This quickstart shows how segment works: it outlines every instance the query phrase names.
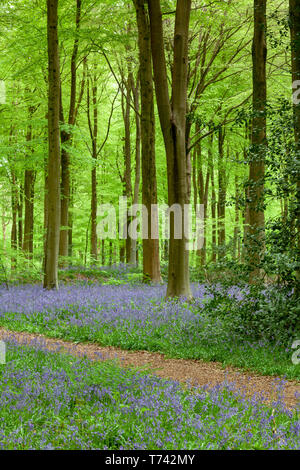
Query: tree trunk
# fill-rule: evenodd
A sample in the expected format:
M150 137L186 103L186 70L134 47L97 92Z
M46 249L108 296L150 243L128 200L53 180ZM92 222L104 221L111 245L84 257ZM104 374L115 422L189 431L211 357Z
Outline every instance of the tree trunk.
M212 148L213 148L213 141L214 135L212 132L211 136L211 140L209 148L212 150L209 153L209 160L208 162L210 170L211 180L211 220L212 218L211 247L212 252L211 255L211 261L216 263L217 257L217 233L216 212L217 202L215 186L214 169L214 164Z
M235 223L234 227L233 244L233 259L239 260L240 256L240 240L239 211L239 198L240 200L239 181L238 176L236 173L235 178Z
M29 259L32 258L33 252L33 239L34 217L34 192L35 174L35 170L25 170L24 185L25 210L24 233L23 246L23 250L25 254Z
M120 247L120 263L125 263L125 245L122 239L120 242L121 246Z
M34 217L34 188L36 173L33 169L29 168L26 168L24 178L24 190L25 208L24 227L23 250L27 258L32 258L33 252L33 239ZM27 157L29 160L29 166L30 168L30 158L33 149L29 147L30 143L32 139L32 127L30 123L27 134L26 139L28 146L28 153ZM32 107L29 110L29 118L31 119L33 112Z
M267 97L266 84L266 60L267 56L266 35L267 31L266 12L266 0L254 0L254 33L252 49L253 71L253 106L251 159L249 169L249 222L250 222L248 234L248 256L250 272L249 282L253 284L258 282L262 275L261 264L264 252L265 240L264 194L265 155L266 151L266 101Z
M198 182L199 200L204 209L203 214L203 245L197 254L200 258L200 265L203 266L206 264L206 223L207 215L208 195L210 175L209 164L207 171L205 179L204 178L203 169L203 165L201 147L200 143L197 145L198 149ZM209 153L208 157L208 161L212 160L211 159L211 155L212 149L211 150L212 140L210 140L208 153Z
M126 97L125 108L123 114L125 130L124 143L124 167L125 165L124 177L125 191L124 195L127 197L127 201L130 201L132 196L131 171L131 141L130 118L130 107L132 84L132 75L130 65L128 65L128 75L126 83ZM127 216L127 225L126 229L127 237L125 242L126 250L126 263L129 263L131 250L131 239L128 235L128 227L132 217Z
M43 249L44 253L43 262L43 272L45 272L45 268L46 256L45 257L46 251L47 232L48 216L48 158L44 156L44 217L43 230L44 228L43 235Z
M18 196L16 186L16 179L14 171L13 170L12 175L11 199L12 215L11 238L11 248L13 251L11 259L11 268L13 271L16 267L16 261L17 239L17 232L18 200Z
M6 255L6 229L9 222L7 221L6 220L6 208L2 206L2 218L1 216L2 221L2 225L3 241L3 251L5 257Z
M97 182L96 161L93 168L91 172L91 256L92 260L96 261L97 259Z
M300 169L300 104L293 100L294 124L294 130L296 153L296 160L298 164L297 168L298 168L295 176L296 188L296 213L295 215L297 231L296 245L297 251L298 268L296 270L296 295L299 296L300 292L300 269L299 265L300 253ZM292 66L292 77L293 83L297 81L294 86L294 88L299 89L300 71L300 6L298 0L289 0L289 7L290 22L291 44Z
M61 152L61 220L59 251L59 257L68 257L68 237L69 209L70 187L70 157L69 153L66 149L62 147ZM71 137L70 134L63 130L61 130L61 145L63 146L69 143ZM64 259L59 261L61 265L66 265L66 260Z
M109 266L113 265L112 264L113 254L113 245L111 239L109 242Z
M72 135L70 131L61 130L62 153L61 158L61 226L60 235L59 256L66 257L69 255L68 243L69 241L69 213L70 191L70 155L68 149L62 147L64 146L71 145ZM80 26L81 12L81 6L82 0L76 0L76 17L75 24L76 30L72 56L71 59L71 83L70 96L69 115L68 122L69 126L73 126L75 122L76 86L77 72L77 66L78 42L79 42L78 35ZM63 114L62 99L61 102L61 121L64 122Z
M18 202L17 206L18 216L18 248L21 249L22 249L23 236L23 188L21 184L18 192Z
M218 157L218 215L218 256L219 260L225 257L226 243L225 218L226 190L226 178L225 174L224 153L224 147L225 131L220 126L218 133L218 150L219 148Z
M245 205L243 213L243 241L242 256L242 260L243 262L247 262L248 245L249 223L250 225L249 206L249 186L245 186L245 192L244 196L245 200Z
M133 204L138 204L139 197L140 179L141 152L141 126L140 117L137 112L136 115L136 153L135 151L136 159L135 180L133 200ZM137 263L137 240L133 239L131 241L129 264L136 265ZM136 87L133 87L134 103L135 109L139 112L139 78L137 78L137 82Z
M94 64L94 72L92 80L92 94L93 122L91 121L90 114L90 98L89 83L87 89L88 94L87 98L88 104L88 114L89 126L92 143L92 151L93 167L91 171L91 236L90 234L91 244L90 251L92 260L97 261L97 152L98 130L98 109L97 96L98 92L97 83L96 64Z
M105 266L105 241L103 238L101 241L101 262L102 266Z
M69 207L69 219L68 224L69 228L68 233L68 255L71 260L73 253L73 218L74 198L74 181L72 181L71 186L70 200Z
M142 203L147 208L148 214L148 238L143 239L143 277L144 281L151 281L156 283L161 281L159 250L159 239L151 238L152 226L153 222L158 228L158 216L155 216L155 221L151 217L151 205L157 205L156 157L155 154L155 129L154 106L154 95L152 73L151 40L149 20L143 0L134 0L136 11L138 30L138 37L140 72L141 100L141 129L142 151Z
M49 147L48 158L48 215L46 245L45 260L44 287L49 289L54 288L58 288L58 264L59 242L60 220L60 142L59 122L60 102L60 72L59 61L58 38L58 19L57 14L58 0L47 0L47 28L48 50L48 81L49 85L48 102L48 143Z
M169 99L168 82L164 45L161 6L159 0L148 0L150 21L151 41L155 86L160 122L164 139L167 161L168 183L168 205L178 204L184 214L184 205L189 203L188 197L189 193L188 180L188 165L186 147L186 126L187 92L188 50L188 37L191 6L191 0L178 0L176 10L174 38L174 62L172 74L172 100ZM184 232L184 216L181 223L182 234L181 239L175 239L175 229L174 214L171 212L170 224L169 267L168 278L167 297L174 297L183 296L187 298L192 298L189 277L189 252L186 248L186 238Z

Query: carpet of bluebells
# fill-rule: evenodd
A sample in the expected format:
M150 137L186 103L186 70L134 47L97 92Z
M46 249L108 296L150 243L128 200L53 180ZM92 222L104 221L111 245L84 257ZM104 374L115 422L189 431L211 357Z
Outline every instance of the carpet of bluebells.
M131 371L119 368L112 362L93 362L84 357L78 358L52 351L48 351L43 343L36 340L29 345L19 346L12 339L7 345L7 363L0 366L0 449L167 449L300 449L300 431L299 412L286 410L280 399L282 383L273 386L277 389L277 398L269 408L264 403L264 397L258 396L247 399L228 382L209 390L196 388L191 385L184 388L178 382L162 380L145 372ZM51 307L53 300L50 293L43 305L45 310ZM36 292L29 290L24 298L24 307L28 307L29 295ZM36 305L39 309L41 300L36 299ZM87 302L86 296L81 302ZM72 294L66 291L65 296Z
M219 306L213 306L214 295L206 285L197 283L192 284L194 302L165 300L166 285L153 286L135 282L122 281L123 270L119 270L117 274L113 272L114 280L122 283L115 285L105 282L86 282L61 283L59 291L46 291L38 284L11 285L8 289L5 285L0 286L0 326L13 330L43 333L49 336L77 341L88 341L127 349L160 351L170 356L217 361L251 369L265 374L280 375L291 379L300 377L300 365L293 365L291 360L292 350L279 342L270 342L263 338L255 341L250 337L248 328L241 330L242 326L238 322L237 329L232 328L235 315L230 317L231 304L226 305L229 318L218 312ZM247 289L238 287L226 288L226 298L233 302L242 302Z
M194 359L213 360L248 368L264 373L285 376L289 378L300 378L300 366L293 365L291 361L292 350L278 343L271 343L265 340L254 341L247 337L248 331L235 331L232 327L232 317L229 322L221 315L216 315L204 306L213 301L213 295L205 284L193 283L192 287L195 300L191 303L184 301L165 301L166 285L153 286L129 282L114 285L95 282L76 282L69 284L61 284L59 291L46 291L38 284L17 285L0 287L0 325L13 330L23 330L43 333L50 336L77 341L91 341L106 345L118 346L127 349L143 349L153 351L160 351L174 357L182 357ZM242 301L246 289L231 287L225 291L228 298L237 301Z

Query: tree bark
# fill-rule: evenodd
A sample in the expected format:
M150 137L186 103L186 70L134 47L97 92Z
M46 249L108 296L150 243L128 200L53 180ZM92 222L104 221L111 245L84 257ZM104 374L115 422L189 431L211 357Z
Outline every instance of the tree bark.
M105 266L105 241L103 238L101 241L101 262L102 266Z
M226 243L226 236L225 221L226 211L225 207L226 201L226 180L224 158L224 148L225 130L220 127L218 131L218 190L218 249L218 260L222 259L225 255Z
M178 204L184 214L184 205L189 203L188 197L189 193L188 181L189 181L186 144L187 81L188 63L188 37L191 6L191 0L178 0L176 9L174 39L174 61L172 75L172 100L169 99L168 82L164 46L161 5L159 0L148 0L150 21L151 43L155 85L159 117L164 140L167 161L168 183L168 205ZM192 298L189 277L189 253L186 247L186 238L184 234L184 220L182 216L182 239L175 239L174 216L171 212L170 224L169 267L168 278L167 297L176 297L183 296L187 298Z
M98 123L98 105L97 101L98 89L97 85L96 62L94 65L94 72L91 78L92 84L92 103L93 121L91 120L90 113L90 91L89 80L87 87L87 107L88 121L90 133L92 144L92 151L93 167L91 171L91 233L90 238L91 242L90 251L92 260L97 261L97 161Z
M63 146L71 145L72 133L69 131L61 130L61 137L62 150L61 159L61 226L60 235L59 256L66 257L69 255L68 245L69 237L69 213L70 191L70 155L68 149ZM79 41L78 36L80 26L81 14L81 6L82 0L76 0L75 38L71 60L71 77L70 98L68 122L69 126L74 126L75 122L76 89L77 73L77 66L78 44ZM61 121L64 122L63 114L62 101L61 99Z
M23 199L24 197L23 192L23 188L21 184L18 192L18 202L17 206L18 216L18 248L21 249L22 249L23 236Z
M60 102L60 75L59 60L58 37L58 17L57 13L58 5L58 0L47 0L47 30L48 52L48 82L49 86L48 101L48 143L49 147L48 156L48 213L47 230L45 260L44 287L48 289L58 288L58 264L59 242L60 220L60 140L59 122Z
M217 259L217 227L216 216L217 200L215 187L214 168L214 162L212 149L213 147L213 141L214 135L212 132L210 146L211 152L209 152L209 160L208 162L210 170L211 180L211 213L212 225L211 251L212 249L211 257L211 261L215 263Z
M240 256L240 227L239 222L240 218L239 211L239 202L240 196L239 183L239 179L237 174L235 174L235 223L234 227L233 244L233 259L239 260Z
M26 168L24 178L24 190L25 208L24 227L23 250L25 254L29 259L32 258L33 252L33 240L34 218L34 188L36 172L30 168ZM28 130L26 138L28 145L32 139L32 128L30 124ZM33 150L28 148L28 157L29 159L31 154Z
M74 181L71 181L71 188L69 206L69 212L68 219L69 217L68 224L69 228L68 233L68 255L70 259L72 258L73 254L73 221L74 197Z
M155 129L154 106L154 95L152 73L151 44L151 40L149 18L143 0L134 0L136 11L138 30L138 37L140 72L141 102L141 129L142 151L142 203L147 208L148 214L148 238L143 240L143 278L145 282L150 281L157 283L161 281L159 250L159 239L151 238L152 226L152 222L158 226L158 216L155 221L151 218L151 205L157 204L156 158L155 153Z
M210 174L210 169L208 164L208 166L205 179L204 177L203 168L203 163L201 147L200 141L196 148L198 148L198 181L199 201L201 205L203 205L204 210L203 213L203 245L197 254L200 259L200 265L205 267L206 261L206 225L207 215L208 197ZM212 153L212 139L210 139L209 147L208 152L208 161L212 160L211 159Z
M266 147L266 101L267 97L266 66L267 51L266 38L267 29L266 14L266 0L254 0L254 34L252 48L253 72L253 109L251 151L251 159L249 167L249 212L248 251L249 268L250 268L249 282L253 284L258 282L262 275L261 264L264 252L265 242L264 192L265 159Z
M25 169L24 184L25 212L24 228L23 249L24 253L28 258L32 258L33 252L33 240L34 218L34 188L35 178L36 174L34 170Z
M131 98L131 94L133 82L131 69L130 62L128 65L128 74L127 79L125 85L126 89L126 93L125 106L123 106L123 115L125 131L124 140L124 183L125 185L124 190L124 194L127 198L127 201L130 201L132 197L131 170L131 139L130 118ZM128 226L131 221L131 217L127 216L127 225L126 229L127 237L125 242L126 250L126 263L129 263L130 259L131 247L131 239L128 235Z
M296 221L297 233L296 243L298 267L296 269L296 295L299 296L300 292L300 213L300 136L300 104L293 100L294 130L296 153L296 160L298 164L295 177L296 185L296 212L295 217ZM293 83L300 80L300 8L299 1L295 0L290 0L289 3L290 28L291 38L292 74ZM296 88L299 89L299 81Z
M12 172L11 200L12 214L11 238L11 248L13 251L11 259L11 268L13 271L16 267L16 252L18 243L17 238L17 228L18 206L18 196L16 184L16 178L15 173L13 170Z
M135 118L136 122L136 141L135 160L136 164L135 173L135 179L133 200L133 204L138 204L139 197L140 179L141 154L141 126L140 117L137 112ZM131 239L130 253L129 260L129 264L136 265L137 263L137 240ZM139 111L139 78L138 76L136 86L133 86L134 106L137 111Z

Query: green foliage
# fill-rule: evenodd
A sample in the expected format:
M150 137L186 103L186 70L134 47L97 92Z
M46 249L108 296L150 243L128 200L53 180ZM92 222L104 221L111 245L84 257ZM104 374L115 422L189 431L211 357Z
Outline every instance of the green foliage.
M210 288L214 296L212 300L207 302L205 306L205 310L216 319L220 319L224 320L226 325L241 338L243 337L250 341L267 340L274 344L278 343L286 346L290 346L294 340L300 336L300 305L298 299L294 296L292 292L282 288L271 288L262 290L261 287L253 286L244 289L242 298L229 297L226 289L219 286L215 288Z

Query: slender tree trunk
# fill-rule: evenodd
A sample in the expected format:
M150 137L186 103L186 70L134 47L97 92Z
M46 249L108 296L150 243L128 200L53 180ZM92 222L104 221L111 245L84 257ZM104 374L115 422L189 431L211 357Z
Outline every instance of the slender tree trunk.
M6 221L6 211L4 207L2 205L2 218L1 216L2 221L2 225L3 241L3 252L5 256L6 254L6 229L9 222Z
M120 253L120 263L125 263L125 246L123 240L121 240Z
M74 199L74 181L72 181L71 186L70 200L69 209L69 219L68 223L69 227L68 234L68 255L71 260L73 253L73 219Z
M152 227L152 223L158 227L158 216L155 214L155 221L151 216L151 205L157 205L157 199L156 163L155 150L155 129L154 106L154 95L152 73L151 44L151 40L149 19L143 0L134 0L136 11L138 30L138 37L140 72L141 100L141 129L142 151L142 201L148 212L148 238L143 239L143 277L144 281L161 282L159 251L159 239L151 238Z
M133 84L131 68L129 63L128 68L128 75L126 83L126 96L125 109L123 114L125 130L124 143L124 158L125 168L124 175L125 191L125 195L128 201L130 201L132 197L131 170L131 140L130 117L130 112L131 92ZM128 226L131 221L131 217L127 217L127 225L126 230L127 236L125 244L126 248L126 263L129 263L130 259L131 247L131 239L128 235Z
M135 176L135 180L133 200L133 204L138 204L139 197L140 179L141 154L141 127L140 116L136 112L136 149L135 156L136 154L135 162L136 160ZM136 265L137 263L137 240L131 239L130 255L129 260L129 264ZM134 103L135 109L139 112L139 78L137 78L137 82L136 87L133 87Z
M242 260L243 262L247 262L248 244L248 238L250 221L249 208L249 199L250 197L249 192L249 188L247 185L245 188L245 196L244 194L245 200L245 205L243 213L243 243L242 256Z
M11 192L12 190L11 197L12 216L11 237L11 248L13 251L11 259L11 268L12 270L16 268L16 257L17 243L18 245L17 238L17 232L18 202L18 198L16 186L16 179L14 171L12 171L12 183Z
M24 185L25 210L24 233L23 246L23 250L28 258L32 258L33 252L33 239L34 217L34 192L35 174L35 170L25 170Z
M18 248L21 249L22 249L23 236L23 188L21 184L18 192L18 202L17 206L18 216Z
M28 258L32 258L33 252L33 239L34 217L34 188L36 172L32 169L25 169L24 182L25 213L24 224L23 250L25 254ZM32 128L30 124L26 137L27 143L30 143L32 139ZM29 159L31 154L33 150L28 148L28 157Z
M88 116L89 126L92 143L92 151L93 167L91 173L91 241L91 245L90 249L91 257L94 261L97 260L97 153L98 131L98 109L97 96L98 92L97 83L96 64L94 64L94 72L92 80L92 98L93 118L93 122L91 121L90 114L90 89L88 84L87 90L88 112Z
M105 241L103 238L101 241L101 260L102 266L105 266Z
M66 257L69 255L68 245L69 237L69 213L70 191L70 156L69 151L66 147L67 145L71 145L72 135L70 131L61 130L61 137L62 148L61 161L61 226L60 235L59 256ZM71 60L71 83L70 96L69 115L68 122L69 126L73 126L75 122L76 100L77 63L78 47L78 35L80 26L81 14L81 4L82 0L76 0L75 38ZM62 122L64 122L62 102L61 98L61 114L60 118Z
M248 236L248 254L250 273L249 282L253 284L258 282L262 275L261 264L264 252L265 240L264 194L265 155L266 151L266 101L267 97L266 70L267 47L266 42L267 25L266 18L266 0L254 0L254 33L252 49L253 67L253 105L251 161L249 167L249 220L250 222Z
M91 172L91 193L92 191L91 198L91 257L95 262L97 259L97 177L96 162L96 158L95 161L94 166Z
M244 187L244 205L242 214L243 222L243 228L242 249L241 260L243 263L250 264L247 262L248 244L248 236L250 220L249 211L249 201L250 197L249 190L249 182L247 181ZM251 134L250 126L246 124L245 131L245 140L250 146ZM247 160L247 149L245 145L243 152L245 163Z
M43 262L43 272L45 272L45 268L46 256L45 257L46 251L47 230L48 218L48 160L46 156L44 159L44 217L43 230L44 228L43 235L43 249L44 253Z
M225 131L220 126L218 133L218 146L219 150L218 155L218 215L218 256L219 260L225 257L225 253L226 236L225 225L225 221L226 187L225 167L224 160L224 147Z
M49 145L48 162L48 211L47 230L45 260L44 287L49 289L54 288L58 288L58 264L59 242L60 220L60 142L59 122L60 102L60 72L59 61L58 38L58 19L57 14L58 0L47 0L47 26L48 48L48 81L49 85L48 102L48 141Z
M112 264L113 254L113 247L111 239L109 242L109 266L113 265Z
M70 187L70 156L68 151L62 146L61 153L61 225L60 232L59 255L61 257L68 257L68 237L69 209ZM63 146L69 143L70 139L70 135L65 131L61 129L61 145ZM67 260L60 260L60 265L65 265Z
M203 214L203 245L199 253L197 253L200 258L200 265L203 266L206 264L206 226L207 214L208 196L210 175L209 164L206 175L204 179L203 168L203 164L201 147L199 142L198 149L198 182L199 200L204 209ZM211 141L209 147L209 151L208 162L211 158Z
M214 134L212 133L210 138L208 158L208 163L210 171L211 183L211 217L212 221L211 240L211 261L215 263L217 259L217 227L216 216L217 200L215 187L214 168L214 162L212 148L213 150L213 144Z
M239 221L240 217L239 212L239 198L240 200L239 181L238 176L236 173L235 178L235 223L234 227L233 244L233 259L239 259L240 257L240 228Z
M300 169L300 104L293 100L294 122L294 130L296 153L296 159L298 167L295 177L296 187L296 215L295 213L297 235L296 240L298 267L296 270L296 295L299 296L300 292L300 262L299 264L300 256ZM289 7L290 22L291 44L292 68L292 79L294 84L294 88L299 89L300 79L300 5L298 0L289 0Z
M172 74L172 100L169 99L168 82L164 45L161 6L159 0L148 0L150 21L151 43L155 86L160 122L164 139L167 160L168 182L168 205L178 204L184 214L184 205L189 203L188 197L189 193L188 165L186 147L186 125L187 91L188 53L188 37L191 6L191 0L178 0L176 10L174 38L174 62ZM183 296L187 298L192 298L189 279L189 252L186 248L186 238L184 232L184 217L182 217L182 239L175 239L175 227L174 214L171 212L170 223L169 268L168 278L167 297L174 297Z

